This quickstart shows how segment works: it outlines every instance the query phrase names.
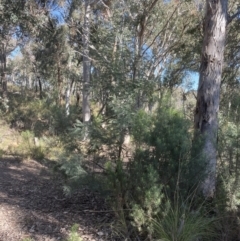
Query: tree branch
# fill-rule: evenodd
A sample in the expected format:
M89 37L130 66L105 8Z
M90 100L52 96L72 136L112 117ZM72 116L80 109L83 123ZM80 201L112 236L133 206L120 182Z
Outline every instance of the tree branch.
M240 15L240 7L239 5L237 12L231 16L229 14L228 16L228 20L227 24L231 23L234 19Z

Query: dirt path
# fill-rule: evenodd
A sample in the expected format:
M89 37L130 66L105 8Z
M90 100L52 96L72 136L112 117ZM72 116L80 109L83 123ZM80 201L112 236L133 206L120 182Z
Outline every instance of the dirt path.
M83 240L99 241L114 240L111 236L111 232L108 223L111 218L111 214L107 212L102 212L105 208L105 202L97 194L84 189L72 196L67 198L63 195L61 178L54 176L47 167L35 161L31 160L22 161L12 157L5 157L0 160L0 241L21 241L28 238L34 241L50 241L65 240L73 224L79 224L79 233Z

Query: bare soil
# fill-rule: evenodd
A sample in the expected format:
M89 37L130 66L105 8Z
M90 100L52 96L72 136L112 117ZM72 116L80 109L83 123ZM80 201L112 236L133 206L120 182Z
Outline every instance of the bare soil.
M33 160L22 160L13 156L0 157L0 241L21 241L29 239L36 241L49 241L66 240L73 224L79 224L79 236L84 240L98 241L115 240L112 234L109 224L114 216L108 209L105 201L97 192L93 192L85 188L77 192L70 197L66 197L63 192L63 178L59 175L54 174L47 166Z

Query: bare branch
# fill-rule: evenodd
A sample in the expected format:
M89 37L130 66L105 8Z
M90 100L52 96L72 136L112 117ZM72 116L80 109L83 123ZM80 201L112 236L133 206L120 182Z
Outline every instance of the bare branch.
M231 16L229 14L228 16L228 20L227 24L231 23L232 21L240 15L240 7L239 5L237 12Z

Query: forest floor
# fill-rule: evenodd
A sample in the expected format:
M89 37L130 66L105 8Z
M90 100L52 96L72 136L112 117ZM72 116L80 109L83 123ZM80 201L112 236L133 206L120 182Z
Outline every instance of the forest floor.
M64 196L62 187L63 185L61 178L54 175L43 165L33 160L21 160L14 157L5 157L0 159L0 241L20 241L24 240L45 241L66 240L69 232L74 224L79 224L78 232L82 240L103 240L114 240L111 236L111 232L108 224L111 219L111 214L106 209L106 204L98 194L86 189L79 191L70 197Z
M62 176L51 171L48 165L31 159L22 159L13 155L0 155L0 241L48 241L67 240L71 228L74 224L78 225L78 233L82 240L98 241L113 240L117 240L111 236L112 234L110 224L113 218L113 214L109 211L105 200L96 192L91 191L87 188L83 188L72 195L73 196L66 197L63 192L63 180ZM14 142L12 133L7 133L8 138L10 135L9 143ZM3 137L0 144L0 150L3 145L4 139ZM0 126L0 137L4 136Z

